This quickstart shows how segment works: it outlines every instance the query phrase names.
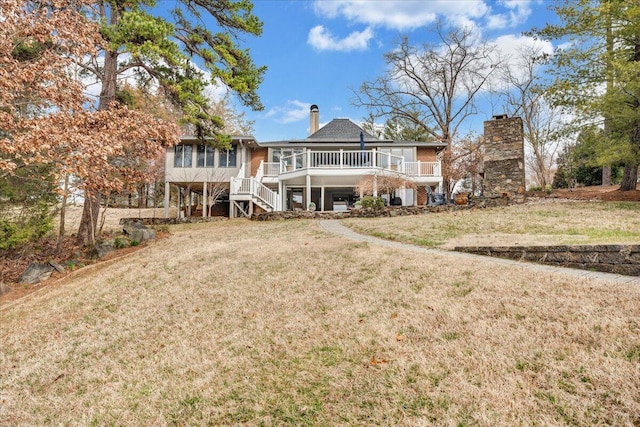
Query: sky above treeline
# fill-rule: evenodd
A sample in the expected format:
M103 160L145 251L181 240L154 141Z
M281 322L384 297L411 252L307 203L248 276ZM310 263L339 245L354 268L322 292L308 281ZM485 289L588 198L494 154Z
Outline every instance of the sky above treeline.
M555 13L550 9L554 2L538 0L396 0L254 0L254 12L264 23L263 34L260 38L245 37L241 45L249 49L256 64L268 66L259 94L265 108L260 113L239 107L254 123L254 136L260 141L268 141L307 137L309 129L309 109L312 104L319 105L321 125L335 118L348 118L357 123L362 122L368 114L366 110L352 106L354 91L365 81L373 80L385 72L386 66L383 55L396 47L402 37L407 36L412 46L437 43L433 30L438 20L446 27L470 27L481 39L493 43L503 56L514 54L520 45L533 43L523 32L556 21ZM478 114L469 118L462 128L462 132L481 131L483 121L503 112L499 102L487 93L481 93Z

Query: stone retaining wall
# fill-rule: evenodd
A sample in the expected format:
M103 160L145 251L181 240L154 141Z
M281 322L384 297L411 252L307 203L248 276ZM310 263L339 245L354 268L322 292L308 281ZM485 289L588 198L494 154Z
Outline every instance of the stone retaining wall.
M229 218L216 216L217 217L197 217L175 218L120 218L119 224L124 225L136 223L147 225L169 225L191 223L200 223L226 220Z
M561 245L559 246L493 247L455 247L456 251L523 261L527 261L550 265L612 273L631 276L640 276L640 245Z

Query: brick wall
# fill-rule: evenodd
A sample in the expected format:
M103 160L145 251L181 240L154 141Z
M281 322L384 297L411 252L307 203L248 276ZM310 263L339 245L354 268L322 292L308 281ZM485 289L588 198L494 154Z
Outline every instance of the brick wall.
M267 162L268 150L267 148L258 148L251 151L251 176L256 176L257 171L261 161Z

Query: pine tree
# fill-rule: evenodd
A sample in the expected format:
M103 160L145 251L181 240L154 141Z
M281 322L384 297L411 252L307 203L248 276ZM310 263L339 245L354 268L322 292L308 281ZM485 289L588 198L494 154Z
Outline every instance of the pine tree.
M237 95L244 105L257 110L263 109L256 92L266 68L255 66L248 51L236 45L241 35L260 36L263 24L252 12L253 4L247 0L176 0L170 21L153 0L96 0L92 17L101 24L101 32L106 41L104 48L89 61L78 63L84 74L93 76L101 85L98 110L111 109L117 100L119 78L134 74L140 85L159 86L165 95L182 113L182 124L191 125L201 140L213 140L223 147L231 141L223 132L224 120L212 113L205 90L209 84L224 85ZM99 207L99 194L87 192L78 238L79 243L88 244L94 243Z
M561 21L561 25L548 25L540 30L534 29L532 33L544 38L561 41L563 48L557 50L551 58L552 66L547 70L554 77L547 91L554 104L566 108L577 115L576 127L580 128L587 124L603 125L605 132L602 143L607 144L606 154L599 158L600 164L624 163L624 175L620 187L621 191L636 190L640 155L640 0L567 0L554 8Z

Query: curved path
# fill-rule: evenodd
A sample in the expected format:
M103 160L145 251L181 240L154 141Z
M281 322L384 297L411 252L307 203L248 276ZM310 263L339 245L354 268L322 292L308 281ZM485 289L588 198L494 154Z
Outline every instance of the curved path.
M319 220L319 227L328 232L356 241L367 242L378 245L428 254L434 254L457 257L461 259L488 261L498 264L518 266L530 269L536 271L553 272L575 277L585 277L603 280L611 282L640 285L640 278L615 274L589 271L560 267L517 261L459 252L434 249L427 248L411 244L391 241L367 235L360 234L343 225L340 220Z

